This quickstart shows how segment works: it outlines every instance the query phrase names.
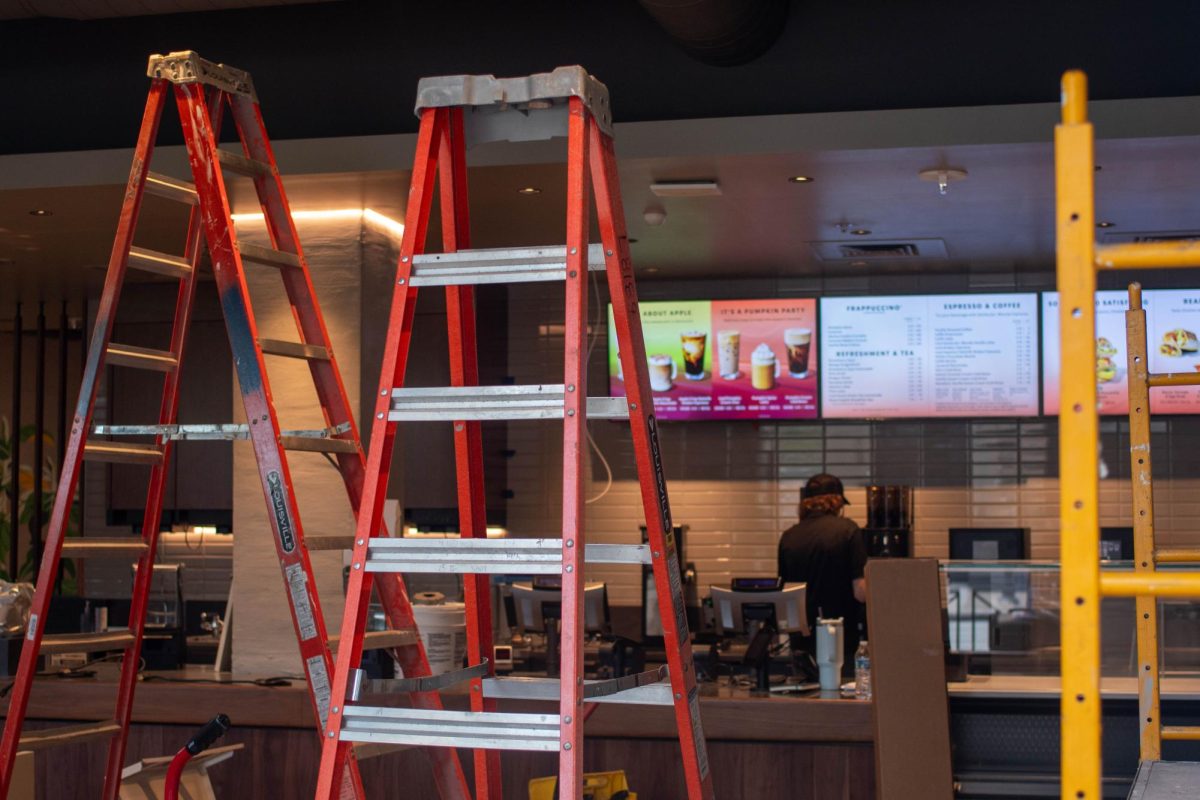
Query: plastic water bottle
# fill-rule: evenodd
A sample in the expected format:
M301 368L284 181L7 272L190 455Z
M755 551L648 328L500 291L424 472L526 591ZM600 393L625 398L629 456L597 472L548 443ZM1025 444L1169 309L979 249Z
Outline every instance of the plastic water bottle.
M872 698L871 673L871 659L867 639L860 642L854 657L855 669L855 699L867 700Z

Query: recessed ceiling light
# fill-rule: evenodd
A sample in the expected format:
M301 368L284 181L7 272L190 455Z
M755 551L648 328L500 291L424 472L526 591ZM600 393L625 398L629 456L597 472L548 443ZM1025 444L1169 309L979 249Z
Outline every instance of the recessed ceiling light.
M858 236L865 236L870 234L872 232L870 230L862 228L857 228L849 231L850 234Z
M867 261L852 261L850 264L851 267L863 267L867 266Z
M808 183L814 180L811 176L799 175L787 177L787 181L794 183Z
M656 267L648 267L644 269L644 272L649 273L657 273L660 269Z
M541 189L537 187L530 186L526 186L518 189L518 193L524 195L533 195L541 193Z
M34 209L30 211L29 210L29 214L35 216L50 216L54 213L46 209Z
M1097 223L1097 228L1110 228L1115 226L1115 223L1108 221L1101 221Z

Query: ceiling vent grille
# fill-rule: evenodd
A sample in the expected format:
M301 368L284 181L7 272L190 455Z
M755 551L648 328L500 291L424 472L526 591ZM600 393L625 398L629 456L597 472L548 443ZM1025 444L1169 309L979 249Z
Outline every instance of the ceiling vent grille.
M845 261L888 261L922 259L947 259L947 253L944 241L940 239L918 239L918 240L813 242L809 244L818 259L826 262Z

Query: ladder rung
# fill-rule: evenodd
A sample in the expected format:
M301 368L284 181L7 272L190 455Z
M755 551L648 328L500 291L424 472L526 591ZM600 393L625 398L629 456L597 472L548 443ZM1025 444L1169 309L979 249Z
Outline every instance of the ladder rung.
M322 346L280 340L260 338L258 341L260 348L264 354L311 360L329 360L328 350Z
M237 242L237 248L243 260L280 268L287 267L301 267L302 263L298 255L244 242Z
M179 279L187 278L192 273L192 266L185 258L138 247L131 247L127 263L129 267L143 271Z
M106 353L106 365L121 366L155 371L168 372L174 371L178 367L178 362L174 354L170 352L124 344L109 343Z
M230 171L253 178L263 176L271 177L272 173L270 165L263 162L257 161L231 151L218 148L216 152L221 165Z
M358 446L353 439L340 439L327 437L293 436L281 435L280 441L285 450L330 453L358 453Z
M565 385L560 384L503 386L422 388L395 388L392 393L392 408L388 416L389 421L519 420L532 419L562 419L564 415ZM588 397L587 402L587 417L593 419L628 419L627 399L623 397Z
M194 205L198 204L198 194L193 184L183 180L153 172L148 172L145 187L146 192L158 196Z
M364 634L363 650L380 650L413 645L418 641L418 633L413 630L385 630L383 631L370 631ZM328 640L331 652L336 653L340 643L340 635L331 635Z
M93 653L124 649L134 642L134 634L126 629L96 633L48 634L43 637L39 652L43 654L76 653Z
M161 436L170 441L220 441L245 440L250 438L250 426L246 424L226 423L203 423L197 424L106 425L93 425L93 434L111 436ZM280 431L283 438L326 438L350 431L349 422L331 428L319 429L301 429Z
M308 551L327 551L352 549L354 545L354 535L306 535L304 541Z
M86 444L84 450L85 460L99 462L145 464L155 465L161 463L163 459L163 452L157 445L106 441L93 441Z
M560 246L464 250L452 253L414 255L410 283L414 286L432 286L527 282L565 280L567 248ZM593 244L588 247L587 259L589 271L605 271L605 262L602 244Z
M73 537L64 539L61 552L63 558L130 557L135 558L146 552L148 546L141 538L132 536L111 538L107 537Z
M1163 726L1161 730L1161 737L1164 740L1177 741L1195 741L1200 740L1200 726Z
M1200 563L1200 548L1194 548L1183 547L1179 548L1160 548L1155 551L1155 561L1158 563Z
M114 721L107 720L90 723L23 732L19 740L19 750L39 750L59 746L80 743L94 739L111 737L119 733L122 727Z
M1095 260L1098 267L1105 269L1174 268L1186 268L1200 265L1200 240L1177 240L1175 241L1145 242L1098 246L1095 252Z
M409 744L430 746L556 752L559 748L559 714L541 714L449 711L407 708L348 706L344 711L340 740L385 744Z
M1147 380L1148 386L1152 387L1179 386L1196 386L1200 385L1200 371L1196 371L1191 373L1169 373L1149 374Z
M518 677L514 678L486 678L482 681L484 696L488 698L512 700L559 701L560 697L560 680L555 678L536 678ZM588 702L604 702L645 705L674 705L672 686L668 682L656 681L609 693L588 696L586 692L604 689L603 685L613 681L585 681L585 697Z
M1101 573L1100 578L1101 591L1104 596L1113 597L1133 597L1144 596L1186 598L1200 598L1200 572L1171 572L1154 571L1135 573Z
M374 537L367 543L368 551L365 569L375 572L451 573L476 574L562 574L562 539L484 539L466 538L434 539ZM644 565L650 563L649 545L586 544L585 563L628 564Z

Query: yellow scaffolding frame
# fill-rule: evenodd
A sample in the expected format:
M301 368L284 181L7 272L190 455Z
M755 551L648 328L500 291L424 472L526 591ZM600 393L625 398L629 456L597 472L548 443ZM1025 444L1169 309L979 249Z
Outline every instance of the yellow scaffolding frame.
M1098 269L1182 268L1200 266L1200 243L1186 241L1096 246L1094 239L1094 135L1086 114L1087 83L1084 73L1070 70L1062 78L1062 121L1055 130L1057 263L1061 334L1060 491L1061 626L1062 800L1101 800L1100 597L1136 597L1142 760L1159 760L1162 740L1200 739L1200 728L1162 727L1160 718L1157 597L1200 597L1200 572L1158 572L1159 563L1200 563L1200 548L1155 549L1150 445L1149 390L1155 386L1200 385L1200 373L1153 375L1148 370L1145 317L1139 284L1130 285L1130 308L1127 314L1131 456L1135 542L1135 572L1101 574L1099 566L1099 476L1095 306L1096 273Z

